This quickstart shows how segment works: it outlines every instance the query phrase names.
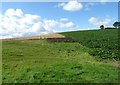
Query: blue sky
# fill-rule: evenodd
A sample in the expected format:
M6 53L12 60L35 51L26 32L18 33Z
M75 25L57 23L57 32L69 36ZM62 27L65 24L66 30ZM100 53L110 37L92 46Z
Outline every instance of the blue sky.
M32 15L35 17L34 15L36 15L40 17L36 20L38 21L31 24L26 24L31 27L32 27L32 25L37 23L40 22L42 22L42 24L39 23L39 27L38 26L38 24L36 25L38 28L37 30L36 31L45 27L40 25L44 24L43 23L47 26L44 26L47 27L51 29L46 31L49 33L48 31L53 32L62 32L67 31L84 30L99 29L99 26L103 24L103 25L108 26L112 26L113 22L117 21L118 17L118 3L116 2L108 2L104 3L96 2L75 2L75 3L71 5L71 3L70 2L66 3L60 2L8 2L4 3L6 2L2 3L2 16L6 17L10 19L11 16L12 16L13 19L13 15L10 16L8 15L12 12L8 9L11 9L15 11L18 9L20 9L19 10L17 14L21 15L20 14L22 10L22 14L21 14L23 17L23 14L26 16L25 14L30 14L32 17ZM31 31L31 34L26 32L27 33L24 33L17 31L18 35L20 34L22 36L33 35L37 35L41 34L40 32L36 32L32 33ZM15 36L8 34L10 33L7 33L3 34L0 35L4 36L18 37L20 36ZM45 22L49 24L50 24L48 27L45 23ZM11 26L11 28L14 27L16 26ZM16 22L20 24L22 23ZM20 20L18 19L17 19L18 21ZM14 19L13 23L15 21ZM7 13L5 12L8 11ZM18 28L13 28L16 29ZM45 33L47 32L42 32ZM9 14L7 14L8 12ZM48 28L44 28L46 29ZM14 33L16 33L15 31ZM52 27L51 25L52 24Z

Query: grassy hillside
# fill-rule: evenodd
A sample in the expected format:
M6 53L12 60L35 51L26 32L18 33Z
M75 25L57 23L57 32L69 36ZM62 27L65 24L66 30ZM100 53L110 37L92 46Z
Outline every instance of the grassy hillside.
M117 60L118 60L119 56L118 55L118 29L106 29L102 30L98 30L82 31L70 32L60 33L67 36L68 36L72 38L84 46L89 47L87 48L91 48L91 51L89 51L89 54L93 55L91 56L96 56L102 59L113 59L113 58Z
M3 41L2 49L3 54L2 61L3 65L2 72L2 79L3 83L51 83L71 83L118 83L118 68L116 65L116 61L112 62L115 64L99 62L91 55L89 53L90 48L85 44L84 45L83 39L86 39L91 38L91 40L94 40L96 36L92 37L90 37L92 31L85 31L89 33L81 32L67 33L63 33L63 34L71 36L75 39L79 41L80 38L81 43L77 42L59 42L51 43L44 39L36 40L13 40ZM102 39L99 36L98 39ZM89 35L86 37L87 33ZM97 32L99 31L94 31Z

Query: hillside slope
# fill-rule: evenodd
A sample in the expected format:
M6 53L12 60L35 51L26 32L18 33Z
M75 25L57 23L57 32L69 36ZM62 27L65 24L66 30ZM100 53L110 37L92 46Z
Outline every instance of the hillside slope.
M119 56L118 55L118 29L106 29L102 30L92 30L82 31L70 32L60 33L66 36L68 36L72 38L84 46L89 47L87 48L91 48L91 51L89 52L92 56L96 56L103 59L111 59L113 58L118 60Z
M50 43L45 39L25 39L21 40L14 40L2 41L3 45L2 46L2 72L2 82L5 83L117 83L119 82L118 75L118 68L117 66L110 63L106 63L97 61L94 57L89 54L90 48L86 46L81 45L81 43L77 42L58 42ZM79 38L87 35L85 34L89 34L84 32L84 35L77 37L81 32L73 33L71 31L71 35L70 33L64 33L62 34L72 36L78 40L83 38ZM90 37L92 41L92 37L88 36ZM114 63L116 63L117 64L115 60Z

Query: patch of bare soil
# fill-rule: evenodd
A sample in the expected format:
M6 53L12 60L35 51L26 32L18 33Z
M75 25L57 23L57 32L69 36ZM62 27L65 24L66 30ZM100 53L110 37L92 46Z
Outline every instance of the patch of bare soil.
M64 35L55 33L53 34L48 34L36 36L30 36L26 37L14 38L2 39L2 41L7 40L20 40L33 39L42 39L55 38L66 38Z

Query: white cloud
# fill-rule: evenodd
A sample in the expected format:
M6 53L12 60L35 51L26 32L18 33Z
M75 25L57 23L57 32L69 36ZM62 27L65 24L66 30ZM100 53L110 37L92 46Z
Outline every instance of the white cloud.
M45 29L43 27L42 22L38 22L34 24L33 24L31 28L30 27L29 32L36 32L45 31Z
M27 24L32 24L39 21L40 17L41 16L36 15L27 14L26 13L24 17L20 19L20 23Z
M5 13L5 16L10 17L14 17L12 16L17 17L22 17L23 15L23 13L21 9L15 9L17 10L12 9L8 9Z
M17 37L15 36L20 37L24 36L20 33L16 33L12 34L13 37Z
M62 21L51 20L49 19L43 19L43 21L39 15L28 14L24 14L24 12L20 9L9 9L3 14L4 15L0 14L0 36L2 36L2 38L12 38L25 36L34 35L38 35L50 33L54 32L54 30L63 29L63 31L65 27L65 29L67 28L71 28L71 29L73 28L74 29L78 27L72 22L68 22L68 19L66 18L61 18ZM65 21L67 22L62 22Z
M52 27L53 29L56 28L74 28L76 25L72 22L68 22L64 23L53 20L44 20L44 28L48 30L51 30Z
M65 5L65 3L60 3L59 2L58 7L61 7Z
M75 27L75 24L73 22L69 22L65 24L66 26L66 28L70 28Z
M4 36L0 36L0 39L10 38L14 38L11 36L6 36L8 35Z
M22 17L23 15L23 13L21 9L16 9L15 15L18 17Z
M62 3L58 4L58 7L62 7L64 10L69 11L77 11L82 9L83 7L84 6L80 3L76 1L70 1L67 3Z
M90 8L94 6L97 5L97 3L91 2L87 3L86 3L84 7L86 11L87 10L88 11L92 9Z
M60 21L68 21L70 19L66 18L61 18Z
M0 24L1 30L0 28L1 32L0 30L0 36L3 36L3 38L8 38L6 37L10 38L17 37L21 37L26 35L35 34L41 34L41 32L49 32L49 30L45 29L42 24L42 21L40 21L40 16L36 15L28 14L24 14L22 10L20 9L15 9L17 10L11 9L7 9L9 10L5 10L7 11L2 15L0 15L1 20L0 19ZM2 19L1 17L2 16Z
M110 0L100 0L100 2L108 2Z
M15 10L13 9L9 9L5 12L5 16L11 17L14 16L15 12Z
M42 21L45 22L43 23L49 27L55 27L59 25L59 22L58 22L54 20L50 20L46 19Z
M105 3L109 1L110 0L100 0L100 3L104 5Z
M107 18L102 21L100 21L96 18L95 17L91 17L88 21L90 21L88 22L96 26L105 25L105 26L109 24L111 20L112 19Z

